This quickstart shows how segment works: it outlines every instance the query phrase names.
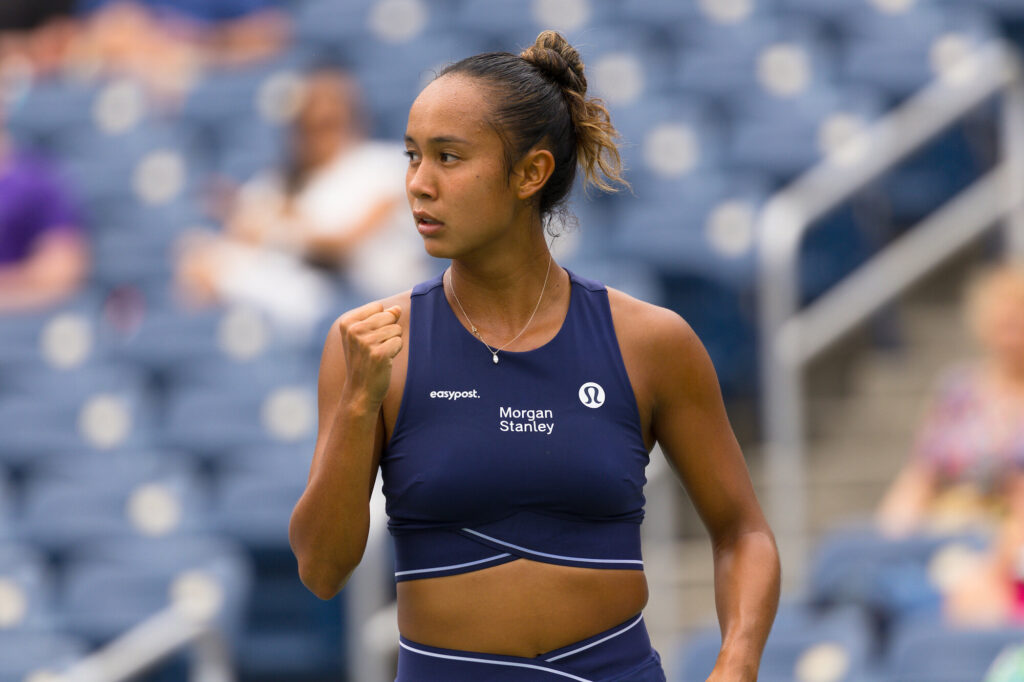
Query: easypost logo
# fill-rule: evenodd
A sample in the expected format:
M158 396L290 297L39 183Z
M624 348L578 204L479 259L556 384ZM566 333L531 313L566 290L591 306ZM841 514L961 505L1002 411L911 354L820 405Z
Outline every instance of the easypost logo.
M430 399L439 399L453 401L464 399L479 399L480 397L476 388L471 390L443 390L439 391L435 390L429 393Z

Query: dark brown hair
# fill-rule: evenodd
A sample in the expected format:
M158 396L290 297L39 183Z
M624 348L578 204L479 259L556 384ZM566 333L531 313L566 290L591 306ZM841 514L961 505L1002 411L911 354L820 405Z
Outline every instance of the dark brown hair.
M543 31L533 44L517 56L507 52L485 53L469 57L446 67L437 77L453 74L464 75L481 80L491 88L495 96L490 122L504 141L505 165L509 173L517 160L537 144L552 152L556 168L539 195L539 210L542 218L562 210L576 176L577 165L583 169L586 185L592 185L604 191L616 191L615 185L629 186L622 176L621 158L614 140L619 135L611 123L607 109L599 99L586 97L587 83L580 54L556 31Z

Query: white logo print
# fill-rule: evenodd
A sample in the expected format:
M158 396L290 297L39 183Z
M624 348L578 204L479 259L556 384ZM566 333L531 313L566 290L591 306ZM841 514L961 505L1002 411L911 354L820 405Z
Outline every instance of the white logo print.
M461 399L480 399L476 388L471 390L453 390L431 391L429 395L430 399L443 399L453 401Z
M582 385L579 390L579 398L584 405L590 408L597 408L602 406L605 401L605 391L600 385L594 382L587 382Z

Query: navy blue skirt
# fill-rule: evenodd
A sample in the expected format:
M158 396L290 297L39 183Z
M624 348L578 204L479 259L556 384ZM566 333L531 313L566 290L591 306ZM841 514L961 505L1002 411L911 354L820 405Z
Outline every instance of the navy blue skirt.
M641 615L619 625L575 643L531 658L452 650L424 645L400 637L397 682L561 682L570 680L580 682L665 682L666 678L658 654L652 646Z

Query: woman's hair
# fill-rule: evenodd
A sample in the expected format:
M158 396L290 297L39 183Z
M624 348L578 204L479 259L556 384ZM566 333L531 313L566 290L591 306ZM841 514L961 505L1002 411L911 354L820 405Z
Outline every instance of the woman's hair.
M583 169L586 185L592 185L604 191L616 191L615 184L629 186L622 176L621 158L614 140L619 135L612 124L607 110L599 99L586 97L587 83L580 54L556 31L542 31L533 45L516 55L506 52L485 53L466 58L443 69L438 77L455 74L476 78L488 85L494 94L490 123L502 139L505 152L505 166L509 174L517 161L534 146L541 145L552 153L555 161L554 171L539 195L539 209L542 217L564 212L564 205L576 176L577 164Z

